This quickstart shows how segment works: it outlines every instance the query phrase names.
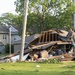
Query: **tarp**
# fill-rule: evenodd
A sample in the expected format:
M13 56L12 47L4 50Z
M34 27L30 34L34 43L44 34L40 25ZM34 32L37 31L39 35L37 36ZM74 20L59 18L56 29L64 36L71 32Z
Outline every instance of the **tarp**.
M15 61L19 60L19 56L21 55L16 55L16 56L9 58L13 61ZM23 60L26 60L27 56L28 58L29 53L23 56Z
M68 31L63 30L59 30L60 32L58 34L61 36L66 37L68 35ZM58 31L58 30L57 30L57 31Z
M65 38L65 36L58 36L59 39L63 41L70 41L71 35L72 37L72 32L70 30Z

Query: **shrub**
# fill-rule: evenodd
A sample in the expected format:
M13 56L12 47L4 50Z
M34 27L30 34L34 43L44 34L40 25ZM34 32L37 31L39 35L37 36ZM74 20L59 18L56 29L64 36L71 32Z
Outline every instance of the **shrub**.
M59 63L59 60L57 59L50 59L49 58L48 63Z
M10 52L9 48L9 44L8 44L6 45L5 46L5 53L9 53ZM11 53L15 52L14 51L14 47L15 46L11 45Z
M47 60L41 60L36 62L41 63L52 63L57 64L55 63L60 63L59 59L49 59Z

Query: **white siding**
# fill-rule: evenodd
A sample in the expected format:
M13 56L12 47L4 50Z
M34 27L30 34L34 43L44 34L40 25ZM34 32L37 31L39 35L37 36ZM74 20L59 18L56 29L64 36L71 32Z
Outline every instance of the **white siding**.
M14 47L14 53L20 50L21 50L21 44L15 44Z
M16 35L12 35L11 38L11 42L13 43L15 41L21 40L20 36Z
M5 46L8 42L8 38L9 38L8 34L0 34L0 42L2 42ZM5 37L7 38L4 38Z

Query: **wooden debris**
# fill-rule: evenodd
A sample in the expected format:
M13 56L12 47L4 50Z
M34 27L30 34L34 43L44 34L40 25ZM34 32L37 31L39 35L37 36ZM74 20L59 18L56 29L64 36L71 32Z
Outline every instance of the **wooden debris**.
M74 33L74 32L70 30L71 31L59 30L50 30L46 31L41 32L41 34L39 34L36 38L36 35L31 37L30 36L28 40L25 41L28 42L28 43L28 47L26 48L25 49L24 54L27 53L31 53L32 55L32 57L37 58L38 58L37 52L39 52L40 50L42 58L54 59L61 58L62 58L62 62L64 60L73 60L71 59L75 58L74 54L75 54L73 50L73 47L71 38ZM20 53L20 49L19 51L13 54L7 56L4 58L10 58ZM48 58L48 56L51 51L55 52L57 55L56 56L52 55L53 56ZM58 55L60 54L55 51L60 50L63 52L61 55ZM33 38L34 36L34 40ZM31 41L29 42L28 41ZM72 53L69 53L70 52Z

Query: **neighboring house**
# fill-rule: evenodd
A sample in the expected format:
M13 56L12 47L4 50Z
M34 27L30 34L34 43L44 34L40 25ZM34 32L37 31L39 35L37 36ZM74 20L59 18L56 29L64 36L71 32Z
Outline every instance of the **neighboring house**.
M27 48L29 44L31 44L34 40L40 36L40 34L36 34L29 36L24 39L26 39L25 42L25 48ZM14 44L14 52L16 52L20 50L21 50L21 40L17 40L19 41L15 41Z
M9 34L10 30L9 32L9 27L2 25L0 25L0 53L4 52L3 51L4 46L7 44L9 44L10 38L9 39ZM16 29L12 26L10 26L11 30L11 43L14 43L12 42L17 41L21 39L19 35L18 34L18 30Z
M4 53L4 48L5 48L2 42L0 42L0 54L3 53Z
M21 40L20 36L18 34L18 30L16 29L12 26L11 27L11 43L15 42L16 41Z

